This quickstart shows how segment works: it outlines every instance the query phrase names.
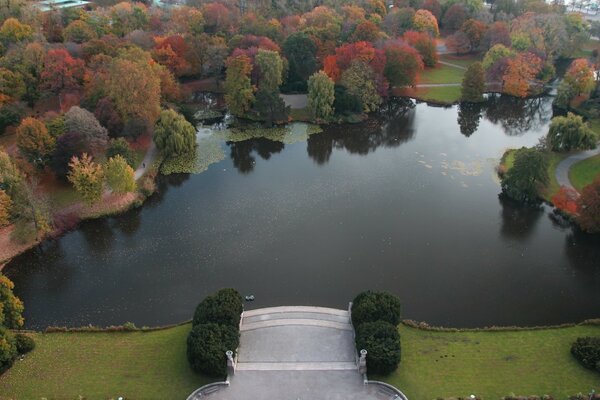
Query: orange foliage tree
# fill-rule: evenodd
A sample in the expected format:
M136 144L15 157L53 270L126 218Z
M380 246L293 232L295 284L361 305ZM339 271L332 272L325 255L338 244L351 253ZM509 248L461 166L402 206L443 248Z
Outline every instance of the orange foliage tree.
M542 66L542 60L537 56L531 53L527 52L525 53L521 53L514 58L509 60L507 69L503 77L504 87L504 92L511 95L519 97L525 97L528 95L531 85L535 83L535 78Z
M83 81L85 69L84 62L80 59L73 58L65 49L54 49L48 51L44 59L44 68L41 75L43 88L47 89L53 92L59 92L64 89L72 89L79 88Z
M560 190L551 198L551 200L555 207L569 214L575 215L578 211L578 206L577 202L579 195L574 189L561 186Z

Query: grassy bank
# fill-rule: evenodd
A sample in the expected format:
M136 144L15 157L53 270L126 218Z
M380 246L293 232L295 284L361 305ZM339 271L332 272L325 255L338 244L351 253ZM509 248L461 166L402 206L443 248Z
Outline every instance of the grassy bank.
M556 167L568 154L549 152L548 155L548 166L547 170L549 181L548 185L539 191L539 196L546 201L551 202L551 198L559 191L560 187L556 179ZM514 164L514 149L509 149L504 153L499 166L499 171L506 173Z
M572 166L569 172L569 178L574 187L579 191L580 191L586 186L592 183L600 174L600 155L599 155L580 161Z
M486 400L497 400L511 393L526 395L550 394L557 400L579 392L588 393L591 388L600 389L600 375L580 366L570 353L571 343L579 336L600 336L600 326L580 326L552 329L511 331L444 332L427 331L401 325L402 359L399 370L383 380L399 388L412 400L430 400L441 397L476 395Z
M76 399L82 396L89 400L123 397L130 399L183 399L198 387L210 382L207 378L195 374L189 367L186 357L186 338L190 328L189 323L169 329L145 332L81 333L59 333L35 334L36 349L21 361L16 361L14 366L0 377L0 399L39 399L44 397L50 399Z

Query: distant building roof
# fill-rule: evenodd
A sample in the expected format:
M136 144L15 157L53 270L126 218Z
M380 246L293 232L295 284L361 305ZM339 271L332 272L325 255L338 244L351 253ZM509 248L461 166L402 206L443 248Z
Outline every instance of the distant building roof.
M82 7L86 5L91 3L90 1L80 0L45 0L37 3L38 8L43 12L58 9L62 9L76 7Z

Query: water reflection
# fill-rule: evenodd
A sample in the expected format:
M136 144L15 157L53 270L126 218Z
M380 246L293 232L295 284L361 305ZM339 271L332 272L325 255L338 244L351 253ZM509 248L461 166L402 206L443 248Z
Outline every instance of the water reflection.
M482 116L481 112L483 107L482 103L461 103L458 107L458 116L457 121L460 127L460 131L464 136L469 137L478 129L480 120Z
M528 205L517 202L509 198L502 192L498 197L501 208L500 214L501 218L501 222L500 231L503 238L514 240L521 240L530 236L533 232L536 225L544 213L543 205Z
M233 161L234 166L241 174L247 174L253 171L256 163L254 153L258 154L263 160L269 160L272 154L279 153L284 149L285 145L284 143L277 141L273 141L263 138L258 138L242 141L232 142L230 141L225 143L230 147L230 156Z
M311 135L307 141L307 153L319 166L327 163L334 149L343 149L352 154L367 155L380 147L389 148L394 148L413 139L415 135L414 123L415 115L414 104L411 100L403 99L393 99L388 102L379 115L373 116L366 122L359 124L351 124L331 126L326 128L324 132L317 135Z
M540 97L525 99L502 95L495 95L490 95L484 105L484 113L486 118L493 123L501 125L505 133L511 136L520 135L530 130L537 130L543 125L547 124L552 117L552 99L548 97Z

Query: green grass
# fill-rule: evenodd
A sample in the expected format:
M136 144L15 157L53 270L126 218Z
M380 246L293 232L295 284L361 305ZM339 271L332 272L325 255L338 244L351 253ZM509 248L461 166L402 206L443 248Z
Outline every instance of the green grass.
M461 87L457 86L455 87L436 87L416 88L413 93L414 97L421 100L447 104L452 104L458 102L461 98Z
M457 56L450 54L442 54L439 58L440 61L444 61L450 63L462 66L465 68L477 61L481 61L482 57L481 55L473 54L475 55Z
M61 185L60 187L56 187L48 193L48 199L51 205L54 209L58 209L63 208L76 202L81 201L81 197L79 195L72 186L68 185Z
M586 186L592 183L600 174L600 154L595 156L581 161L572 166L569 172L569 178L574 187L579 191L580 191Z
M485 400L498 400L512 392L518 395L549 394L558 400L579 392L588 393L591 388L600 389L600 373L582 368L570 353L570 345L579 336L600 336L600 326L581 326L554 329L511 331L443 332L425 331L401 325L402 359L399 369L388 378L380 378L402 390L410 400L432 400L438 397L463 396L474 394Z
M187 324L169 329L146 332L80 333L61 333L35 334L36 349L25 357L24 361L16 361L14 366L0 377L0 399L39 399L43 397L50 399L67 399L72 400L82 396L89 400L115 398L122 396L128 399L183 399L198 387L210 382L207 378L193 373L189 367L186 357L186 338L191 326Z
M438 66L434 68L427 68L420 74L418 83L421 84L460 83L462 83L463 76L466 71L462 69L442 64L438 64Z

